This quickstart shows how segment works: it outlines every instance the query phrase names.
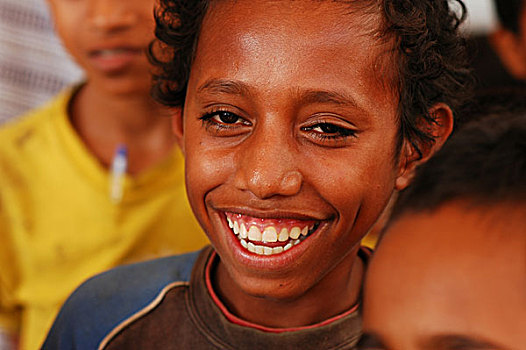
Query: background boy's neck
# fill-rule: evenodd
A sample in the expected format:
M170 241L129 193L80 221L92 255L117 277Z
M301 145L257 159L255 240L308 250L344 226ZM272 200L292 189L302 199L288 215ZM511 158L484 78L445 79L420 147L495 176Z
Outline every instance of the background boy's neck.
M175 140L171 130L171 122L168 111L160 106L152 99L147 91L127 94L111 94L87 82L74 97L69 110L69 117L74 128L87 147L107 169L112 161L116 147L120 144L125 144L128 149L128 172L135 175L159 162L173 150Z

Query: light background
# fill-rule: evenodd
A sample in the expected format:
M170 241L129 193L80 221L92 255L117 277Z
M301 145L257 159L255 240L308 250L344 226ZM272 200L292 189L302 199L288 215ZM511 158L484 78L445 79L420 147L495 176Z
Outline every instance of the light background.
M492 30L497 26L497 20L492 0L464 0L465 3L468 9L468 17L467 24L465 30L470 33L478 34L482 34Z

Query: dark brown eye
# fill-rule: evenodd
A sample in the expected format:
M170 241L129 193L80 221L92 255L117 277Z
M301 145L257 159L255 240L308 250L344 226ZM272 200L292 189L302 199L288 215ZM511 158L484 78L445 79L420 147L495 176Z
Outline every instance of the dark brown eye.
M252 126L250 122L237 114L226 110L217 110L205 114L199 118L208 131L212 132L216 136L235 136L246 131L248 127Z
M216 118L218 118L220 122L227 124L233 124L239 121L240 117L234 114L229 112L225 112L221 111L216 113Z
M325 124L319 124L319 128L322 132L331 134L340 132L343 129L332 124L327 124L327 123Z
M301 128L305 131L311 131L323 137L339 138L343 137L354 136L356 133L356 131L352 129L343 127L335 124L329 123L318 123L308 127Z

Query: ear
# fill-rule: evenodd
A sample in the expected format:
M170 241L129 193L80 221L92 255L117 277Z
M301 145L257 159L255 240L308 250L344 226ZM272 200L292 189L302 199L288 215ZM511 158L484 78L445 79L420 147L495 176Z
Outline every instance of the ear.
M183 136L184 132L183 113L183 109L184 108L181 107L173 109L171 117L172 119L172 130L175 136L177 144L178 144L184 156L185 151L184 148Z
M520 35L504 29L499 29L490 36L490 42L508 72L517 79L526 79L526 40L522 40Z
M395 181L395 188L400 191L409 185L414 175L415 170L417 166L427 161L435 152L439 150L448 138L453 130L454 120L452 111L445 103L439 103L432 107L429 112L436 122L432 123L427 123L421 127L429 134L433 136L434 143L419 143L418 145L421 153L421 157L409 140L404 140L400 154L398 176Z

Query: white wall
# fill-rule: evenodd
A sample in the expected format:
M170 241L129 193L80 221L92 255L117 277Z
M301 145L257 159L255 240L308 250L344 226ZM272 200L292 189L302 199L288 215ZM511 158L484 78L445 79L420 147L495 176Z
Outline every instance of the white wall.
M469 32L481 34L493 30L497 24L497 20L492 0L464 0L465 5L467 6L468 12L468 17L465 29Z

